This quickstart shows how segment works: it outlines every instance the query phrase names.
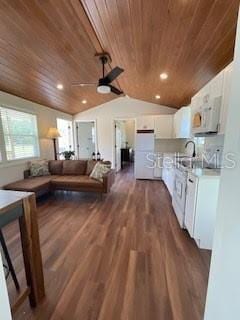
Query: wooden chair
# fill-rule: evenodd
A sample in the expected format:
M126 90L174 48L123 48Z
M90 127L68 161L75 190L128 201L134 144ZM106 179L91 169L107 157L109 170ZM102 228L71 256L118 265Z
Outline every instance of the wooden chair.
M1 228L0 230L0 243L2 247L3 251L7 264L7 266L14 282L16 288L19 292L20 288L19 283L13 266L9 253L7 247L3 234Z

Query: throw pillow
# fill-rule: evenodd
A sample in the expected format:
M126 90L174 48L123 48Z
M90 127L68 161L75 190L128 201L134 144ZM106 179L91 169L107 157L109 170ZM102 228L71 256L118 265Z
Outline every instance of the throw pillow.
M87 163L86 175L90 176L91 173L95 166L97 162L94 160L88 160Z
M90 176L91 173L95 166L97 162L96 160L91 160L90 158L87 162L87 164L86 175ZM101 161L97 161L99 162L103 164L111 169L111 162L109 161L105 161L101 160Z
M103 176L110 171L110 170L109 166L106 165L102 163L98 162L97 162L94 167L90 175L90 177L101 182L103 182Z
M31 161L30 164L29 168L30 170L30 175L34 177L38 176L42 176L49 175L48 162L47 160L34 160L36 161Z

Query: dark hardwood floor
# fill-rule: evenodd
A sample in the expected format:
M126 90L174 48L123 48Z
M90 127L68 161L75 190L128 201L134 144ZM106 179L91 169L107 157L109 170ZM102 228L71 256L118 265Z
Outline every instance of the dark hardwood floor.
M46 299L35 310L31 310L27 300L14 315L14 319L65 320L119 320L202 320L203 316L210 260L210 252L199 250L186 232L180 229L172 209L170 197L162 182L154 181L135 181L132 170L128 168L117 175L116 182L111 193L102 199L97 195L66 192L60 192L46 199L42 199L38 204L40 234L46 286ZM8 225L4 230L10 252L22 286L24 286L24 276L17 224ZM11 301L16 294L11 279L8 279L8 285Z

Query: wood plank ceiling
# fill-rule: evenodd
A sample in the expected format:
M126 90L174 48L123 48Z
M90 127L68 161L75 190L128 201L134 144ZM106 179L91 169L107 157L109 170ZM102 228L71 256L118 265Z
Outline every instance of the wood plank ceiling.
M115 98L115 95L103 95L97 94L95 88L78 88L70 86L73 81L94 82L99 78L102 72L101 66L95 57L95 53L102 50L89 21L81 5L78 0L10 0L0 0L0 90L11 93L24 98L73 114ZM55 87L59 83L63 84L64 90L60 91ZM87 99L87 104L82 104L81 101Z
M94 56L96 52L108 51L112 57L112 68L117 64L126 70L119 78L118 84L130 97L174 107L189 103L191 97L207 82L232 60L237 19L239 0L124 0L11 0L0 0L0 90L73 114L118 97L112 94L108 95L97 94L93 87L70 87L73 81L94 82L101 76L101 66ZM170 77L165 81L160 81L159 74L166 71ZM56 89L56 83L62 83L65 89L61 91ZM156 94L161 96L160 100L155 99ZM86 98L87 104L80 103Z

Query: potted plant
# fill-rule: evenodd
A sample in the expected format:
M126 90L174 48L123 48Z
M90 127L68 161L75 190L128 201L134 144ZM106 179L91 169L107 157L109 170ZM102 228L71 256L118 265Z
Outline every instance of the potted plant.
M75 152L70 150L71 151L65 151L61 153L64 157L66 161L67 160L71 160L71 157L75 155Z

